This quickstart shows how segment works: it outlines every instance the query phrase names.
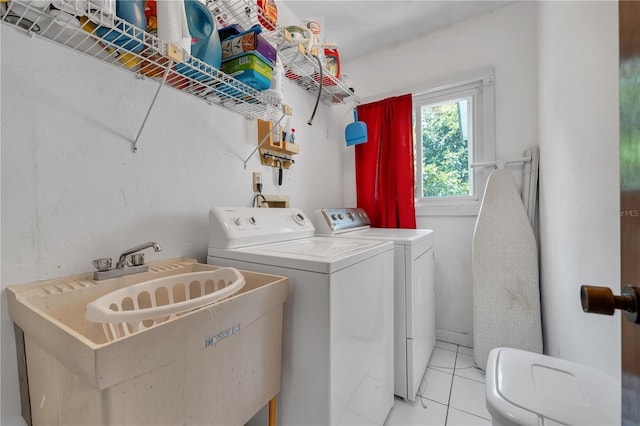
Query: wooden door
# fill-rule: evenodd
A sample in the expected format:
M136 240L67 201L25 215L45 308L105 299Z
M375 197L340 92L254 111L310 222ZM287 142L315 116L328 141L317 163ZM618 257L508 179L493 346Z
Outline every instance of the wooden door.
M622 288L626 285L640 286L640 1L619 1L620 85L620 161L621 241L621 270ZM633 324L622 315L622 425L640 425L640 324Z

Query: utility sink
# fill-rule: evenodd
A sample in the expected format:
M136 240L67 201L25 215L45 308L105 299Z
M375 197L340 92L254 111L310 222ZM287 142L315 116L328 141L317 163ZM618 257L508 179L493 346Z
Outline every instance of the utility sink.
M82 425L243 424L280 391L282 321L283 305L287 297L288 281L285 277L242 271L246 284L235 294L212 304L171 317L161 323L114 340L107 339L102 324L85 320L86 304L112 292L160 278L220 269L216 266L201 264L192 259L178 258L149 264L148 272L95 282L91 273L7 288L10 317L24 332L32 424Z

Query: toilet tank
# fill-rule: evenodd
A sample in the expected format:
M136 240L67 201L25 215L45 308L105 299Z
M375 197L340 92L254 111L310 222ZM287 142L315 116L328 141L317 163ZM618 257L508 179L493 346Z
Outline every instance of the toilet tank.
M618 397L621 390L620 385L613 378L598 370L562 359L513 348L495 348L489 354L486 373L486 387L487 409L491 413L493 425L521 425L538 424L551 425L556 424L579 425L604 425L608 426L620 423L620 405Z

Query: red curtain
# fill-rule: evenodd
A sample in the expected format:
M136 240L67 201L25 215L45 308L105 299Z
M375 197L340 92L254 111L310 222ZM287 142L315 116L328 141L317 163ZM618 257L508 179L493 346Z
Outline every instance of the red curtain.
M412 118L412 96L409 94L376 102L358 106L359 120L367 123L368 141L355 146L357 205L365 210L370 217L372 227L385 228L403 228L416 229L414 194L414 160Z

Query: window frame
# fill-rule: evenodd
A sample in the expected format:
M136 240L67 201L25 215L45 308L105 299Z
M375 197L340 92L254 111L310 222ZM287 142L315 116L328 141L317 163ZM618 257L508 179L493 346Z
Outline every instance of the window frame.
M422 197L422 136L418 118L422 106L468 97L472 99L471 133L468 138L471 146L470 159L470 164L495 161L495 141L494 78L493 72L485 72L466 79L456 79L446 84L440 85L413 95L414 123L414 137L416 160L415 180L414 184L416 193L415 198L416 214L420 216L431 215L477 215L484 193L487 177L491 170L484 167L470 167L469 179L473 189L470 195L461 196L427 197Z

